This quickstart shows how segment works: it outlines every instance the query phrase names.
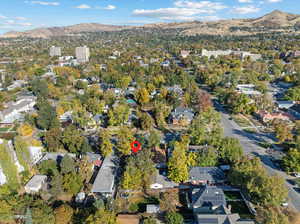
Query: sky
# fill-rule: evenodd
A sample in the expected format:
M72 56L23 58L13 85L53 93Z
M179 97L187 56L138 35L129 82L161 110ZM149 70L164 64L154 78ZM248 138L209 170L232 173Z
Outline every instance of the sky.
M46 27L72 25L82 23L88 23L92 22L105 24L122 25L138 25L161 22L173 22L198 20L202 21L235 18L253 18L261 16L276 9L291 13L300 14L300 4L299 0L0 0L0 33L4 33L12 30L17 31L29 30L40 27Z

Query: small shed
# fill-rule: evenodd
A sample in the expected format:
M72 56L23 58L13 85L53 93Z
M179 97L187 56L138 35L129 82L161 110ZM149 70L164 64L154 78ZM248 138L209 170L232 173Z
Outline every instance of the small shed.
M26 193L36 193L40 191L45 183L47 179L47 176L45 175L36 175L32 177L25 186L25 189Z
M160 209L159 205L152 204L148 204L146 207L146 213L153 214L157 213L161 210Z

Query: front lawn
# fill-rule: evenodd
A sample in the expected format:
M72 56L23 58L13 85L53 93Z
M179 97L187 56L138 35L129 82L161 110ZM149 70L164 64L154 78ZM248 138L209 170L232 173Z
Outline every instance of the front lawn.
M251 126L251 124L248 120L243 117L239 115L232 115L233 120L241 127L247 127Z

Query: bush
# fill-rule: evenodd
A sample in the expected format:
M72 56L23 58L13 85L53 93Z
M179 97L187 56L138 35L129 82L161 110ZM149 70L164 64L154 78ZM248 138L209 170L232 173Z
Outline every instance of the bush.
M184 222L182 215L178 213L174 212L169 212L168 214L167 212L165 219L166 217L166 223L169 224L183 224L183 220Z

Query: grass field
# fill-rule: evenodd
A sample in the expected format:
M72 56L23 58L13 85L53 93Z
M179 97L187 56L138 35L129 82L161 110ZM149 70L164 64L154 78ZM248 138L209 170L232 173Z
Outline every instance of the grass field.
M247 127L251 126L251 124L248 120L243 117L239 115L232 115L232 119L241 127Z

